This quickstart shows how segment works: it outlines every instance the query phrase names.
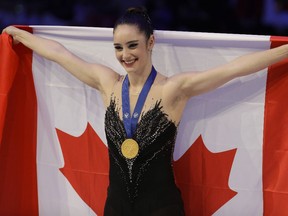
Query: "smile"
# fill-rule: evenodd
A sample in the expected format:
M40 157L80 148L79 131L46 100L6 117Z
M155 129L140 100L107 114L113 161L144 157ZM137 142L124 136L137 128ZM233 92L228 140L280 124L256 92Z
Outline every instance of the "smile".
M130 60L128 61L122 60L122 62L125 62L123 63L130 65L128 64L132 64L138 59L132 59L134 60Z

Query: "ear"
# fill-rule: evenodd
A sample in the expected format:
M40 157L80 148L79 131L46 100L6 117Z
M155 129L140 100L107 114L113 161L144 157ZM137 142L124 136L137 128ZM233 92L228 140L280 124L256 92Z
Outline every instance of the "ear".
M148 46L148 50L152 51L153 48L155 43L155 37L153 33L152 36L151 34L147 44Z

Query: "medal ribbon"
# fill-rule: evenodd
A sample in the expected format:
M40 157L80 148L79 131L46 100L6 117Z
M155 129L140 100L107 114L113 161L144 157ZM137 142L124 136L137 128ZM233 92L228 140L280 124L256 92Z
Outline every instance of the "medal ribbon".
M152 65L152 69L142 89L133 112L133 114L131 117L130 108L129 89L130 83L128 77L129 76L126 76L123 82L122 87L122 105L123 119L124 125L126 132L128 138L132 138L133 135L136 129L136 127L139 118L147 96L154 81L157 74L157 73L154 67Z

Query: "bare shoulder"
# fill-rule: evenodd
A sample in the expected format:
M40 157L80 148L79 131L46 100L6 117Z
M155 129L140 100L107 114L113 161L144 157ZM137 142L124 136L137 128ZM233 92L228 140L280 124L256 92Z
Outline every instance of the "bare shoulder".
M160 73L159 72L155 83L156 89L155 87L154 95L162 101L163 109L170 119L177 123L180 121L182 114L183 111L189 98L183 94L182 90L181 89L181 83L185 78L186 77L181 74L174 75L170 77L164 75Z
M104 65L95 64L91 64L91 72L92 70L91 76L94 81L95 81L95 85L91 87L93 87L98 90L101 94L105 102L105 104L110 97L116 84L121 81L121 75L117 72L111 68Z
M189 99L189 96L182 90L184 89L183 87L187 81L193 79L197 73L189 72L180 72L168 77L167 76L163 85L163 89L166 96L167 95L172 101L187 100Z
M99 80L99 90L101 91L105 91L108 87L108 89L112 87L115 82L120 78L120 74L111 68L104 65L98 64L91 64L93 73L92 76L94 76L95 80Z

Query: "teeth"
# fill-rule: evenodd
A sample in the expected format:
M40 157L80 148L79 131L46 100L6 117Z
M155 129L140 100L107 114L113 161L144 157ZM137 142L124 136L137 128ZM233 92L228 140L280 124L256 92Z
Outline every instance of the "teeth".
M127 64L130 64L134 62L136 60L133 60L129 61L123 61Z

